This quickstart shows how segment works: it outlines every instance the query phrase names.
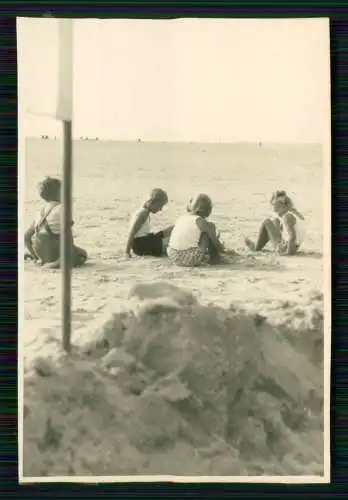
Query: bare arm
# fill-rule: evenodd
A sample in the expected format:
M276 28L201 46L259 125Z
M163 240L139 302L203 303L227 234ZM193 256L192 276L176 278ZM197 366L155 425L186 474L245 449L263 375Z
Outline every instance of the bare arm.
M298 211L295 207L291 207L290 211L296 215L302 220L305 220L305 218L302 213Z
M35 233L35 222L32 222L32 223L25 233L24 238L24 240L25 246L29 253L31 257L35 260L39 259L34 250L32 242L32 239Z
M296 244L296 230L295 232L296 218L290 213L289 213L284 216L284 226L287 232L288 236L287 244L285 249L283 253L287 255L291 255L295 254L297 249Z
M143 209L138 215L133 225L130 229L127 241L126 250L126 254L130 255L132 244L134 240L134 238L138 231L139 231L146 221L149 215L149 212L145 209Z
M218 252L223 254L225 250L223 246L217 237L216 232L213 226L210 224L204 219L200 217L199 217L196 222L198 227L202 233L206 233Z

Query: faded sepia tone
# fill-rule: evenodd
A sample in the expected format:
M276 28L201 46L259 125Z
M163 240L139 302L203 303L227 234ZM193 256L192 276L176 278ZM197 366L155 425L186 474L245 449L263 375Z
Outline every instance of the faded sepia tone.
M74 30L74 230L77 243L87 249L89 260L85 267L73 271L73 354L69 360L61 353L61 273L23 262L23 234L41 207L36 185L47 175L62 177L62 126L58 121L29 112L54 109L57 35L52 20L25 19L18 22L20 189L20 302L20 365L24 372L20 384L24 404L22 470L26 481L35 477L60 478L127 476L130 482L146 476L186 476L186 481L222 476L224 481L269 480L271 476L282 476L282 481L328 481L328 401L324 412L324 394L329 397L329 310L330 258L330 126L329 33L327 20L275 20L77 21ZM170 203L153 220L157 229L172 224L185 209L190 196L202 191L213 199L212 217L226 246L240 253L228 266L186 269L173 267L166 259L124 257L130 216L155 186L167 191ZM306 218L306 239L299 255L287 257L270 252L253 254L244 246L244 236L254 237L262 221L270 215L270 195L279 188L287 191ZM160 289L135 291L133 298L127 298L131 289L138 282L158 282ZM227 386L219 370L224 362L232 382ZM230 346L220 340L225 334L236 340ZM164 281L179 286L179 291L165 288ZM42 74L40 88L33 72ZM182 288L194 294L186 296Z

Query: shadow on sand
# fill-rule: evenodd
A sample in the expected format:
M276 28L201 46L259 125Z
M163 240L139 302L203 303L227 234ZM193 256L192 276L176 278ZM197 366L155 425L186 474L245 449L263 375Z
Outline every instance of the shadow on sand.
M299 251L297 255L301 257L307 257L319 259L323 258L323 253L318 251Z
M195 267L191 268L179 267L172 265L166 257L161 258L145 257L133 257L130 259L125 258L123 254L117 255L112 259L89 260L82 266L77 267L72 270L80 272L84 269L88 270L91 269L99 271L111 271L115 270L126 267L130 265L138 267L146 266L146 268L153 267L157 270L167 268L190 271L201 269L215 271L213 270L229 269L237 270L252 269L268 271L286 270L288 266L282 262L282 257L275 257L272 251L265 250L254 254L240 254L236 256L229 256L225 261L218 264ZM296 259L297 257L317 259L323 258L323 254L318 251L300 251L291 259ZM51 269L35 265L31 260L24 263L32 269L42 269L43 271L60 272L60 269Z
M293 258L300 257L304 257L320 259L323 258L323 253L319 251L301 250L300 249L293 257L292 255ZM264 255L270 255L273 253L272 250L265 249L255 254L260 256Z
M171 263L168 258L136 257L129 259L117 257L113 260L89 262L82 267L97 267L97 270L110 271L123 269L127 267L132 268L137 268L141 274L141 268L148 271L152 269L153 272L169 269L173 271L190 273L203 270L212 272L224 269L238 270L251 269L269 271L277 271L286 270L287 266L282 263L280 259L275 259L270 255L265 255L261 256L240 256L230 257L225 261L218 264L193 267L186 267L176 266Z

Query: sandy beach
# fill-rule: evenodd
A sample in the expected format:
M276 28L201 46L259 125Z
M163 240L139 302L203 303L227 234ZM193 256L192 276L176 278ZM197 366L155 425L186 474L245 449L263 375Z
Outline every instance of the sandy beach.
M24 323L20 335L25 373L24 403L29 412L24 421L24 476L145 474L240 475L323 475L323 372L321 355L313 359L314 352L323 347L323 324L314 319L323 313L323 167L320 147L296 145L194 144L76 141L74 145L74 214L76 243L87 250L90 259L85 267L74 270L72 279L73 323L74 366L61 355L61 276L59 271L44 270L30 263L25 263L23 277ZM86 404L86 433L83 441L90 459L87 465L75 457L70 460L68 448L43 450L39 445L45 426L43 420L52 409L50 421L59 419L65 412L53 402L59 399L57 388L64 378L66 384L85 373L87 360L79 350L91 342L92 331L101 331L112 314L131 309L128 293L137 282L155 281L168 282L191 291L199 303L198 312L211 304L225 311L232 306L253 318L256 313L267 318L267 333L261 333L267 368L271 364L272 354L267 342L274 337L279 340L279 374L282 366L287 366L301 395L290 398L300 413L312 411L303 429L287 428L286 448L259 457L256 450L269 445L261 444L249 449L221 438L227 448L207 457L196 453L204 448L203 430L196 444L193 439L174 438L168 447L143 448L129 438L131 432L126 425L127 411L145 424L149 415L143 416L135 395L127 395L114 379L104 384L114 387L112 399L117 415L117 443L103 450L109 439L99 436L107 424L101 420L90 423ZM154 220L156 228L168 225L184 210L189 197L197 192L207 192L215 203L211 219L217 224L226 246L240 251L240 256L230 265L192 269L175 268L165 259L138 258L126 259L124 253L129 218L154 186L168 191L169 205ZM255 237L259 225L270 212L269 201L271 193L277 189L286 189L306 218L306 238L301 255L294 257L277 257L270 253L253 255L243 247L243 236ZM61 141L27 139L25 162L24 225L28 225L40 206L36 185L46 175L60 175L61 157ZM42 377L34 367L37 357L56 359L55 375ZM84 414L83 405L66 426L71 435L65 438L70 442ZM57 381L56 400L44 400ZM283 327L294 332L283 341L278 338ZM243 415L241 427L246 434L250 417ZM315 402L309 411L309 394L315 393ZM178 321L186 322L181 308ZM168 421L159 408L158 417ZM281 386L281 376L272 374L276 378ZM283 404L287 397L279 396ZM261 372L255 372L255 381Z

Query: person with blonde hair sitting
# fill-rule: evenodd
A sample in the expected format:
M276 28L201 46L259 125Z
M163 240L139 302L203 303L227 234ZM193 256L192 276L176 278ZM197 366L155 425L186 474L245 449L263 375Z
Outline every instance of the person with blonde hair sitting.
M248 238L245 238L245 243L250 250L255 251L262 251L269 241L272 245L274 250L278 252L282 255L295 255L303 242L304 236L304 216L295 207L292 200L284 190L278 190L272 194L271 203L276 216L273 220L268 218L263 221L260 227L257 239L255 243Z
M187 208L187 213L179 217L175 223L169 241L167 252L169 258L172 263L179 266L195 267L201 265L219 263L221 262L221 255L225 253L225 249L219 239L217 233L215 224L207 219L211 214L213 206L211 198L207 195L202 193L190 199Z

